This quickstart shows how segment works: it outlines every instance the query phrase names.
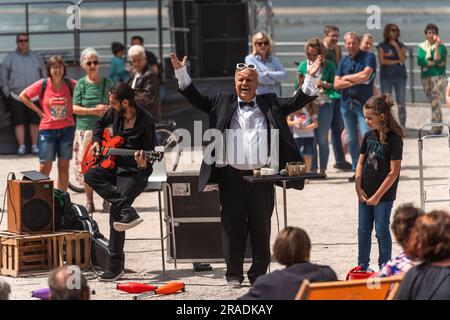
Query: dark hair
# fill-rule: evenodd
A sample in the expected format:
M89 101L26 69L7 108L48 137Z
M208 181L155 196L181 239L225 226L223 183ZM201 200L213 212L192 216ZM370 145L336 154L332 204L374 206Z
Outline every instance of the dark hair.
M428 30L434 30L436 34L439 34L439 31L437 25L433 24L434 23L430 23L428 24L427 24L425 28L424 33L426 35Z
M325 65L326 61L326 50L324 45L321 39L317 37L309 39L307 42L306 42L304 47L305 55L307 54L307 51L309 47L315 48L318 52L319 53L317 54L322 56L322 66Z
M327 36L330 32L335 31L340 32L339 27L338 27L334 25L326 25L323 32L324 36Z
M66 66L64 61L62 57L57 55L53 55L55 56L51 56L47 61L46 66L47 73L50 78L51 78L51 74L50 70L53 65L58 64L62 66L64 70L63 75L64 78L66 75Z
M420 208L415 207L412 203L407 203L400 206L396 209L394 214L393 219L391 226L392 231L397 241L404 250L406 246L409 238L409 237L417 219L424 213Z
M392 23L387 23L384 28L383 35L384 41L388 42L390 39L390 35L389 37L390 31L390 30L393 26L394 27L398 30L397 36L398 34L397 39L400 37L400 30L398 26L396 24Z
M364 106L364 109L372 110L373 113L378 116L384 113L385 119L383 124L383 128L380 133L380 141L383 145L386 140L386 135L389 130L402 137L404 137L404 133L403 129L394 117L392 113L392 108L395 104L390 95L388 94L383 94L380 96L373 96L367 100Z
M18 33L16 36L16 42L18 42L19 38L19 37L23 36L27 36L25 37L29 38L29 34L27 33Z
M110 94L114 94L115 95L117 100L121 101L126 100L132 105L135 105L135 93L131 86L125 82L118 82L112 86L109 92Z
M117 42L113 42L111 45L111 49L113 54L116 55L122 51L123 51L125 50L125 46L121 43Z
M286 227L279 233L275 242L273 249L275 259L281 264L286 266L290 266L296 263L307 262L309 259L311 247L310 239L306 232L302 229L297 227Z
M142 37L138 35L134 35L131 39L131 41L135 40L139 40L143 45L144 41L143 37Z
M425 214L418 218L413 229L405 251L408 256L416 260L419 260L425 262L435 262L445 260L450 258L450 213L440 210L432 210L429 214Z
M48 282L51 293L51 300L84 300L88 295L89 289L88 284L86 279L80 271L79 275L79 288L68 288L67 285L70 276L76 275L70 270L69 272L69 267L77 267L75 266L70 266L66 265L53 270L48 278Z

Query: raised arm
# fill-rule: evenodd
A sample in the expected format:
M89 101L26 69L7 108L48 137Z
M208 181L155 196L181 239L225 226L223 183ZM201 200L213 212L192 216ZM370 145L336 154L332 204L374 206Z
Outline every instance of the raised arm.
M183 60L179 60L175 53L170 53L170 59L175 72L175 76L178 81L179 90L182 95L185 96L192 105L200 110L209 114L213 103L209 97L201 95L199 91L195 88L189 75L187 71L187 56L184 57Z

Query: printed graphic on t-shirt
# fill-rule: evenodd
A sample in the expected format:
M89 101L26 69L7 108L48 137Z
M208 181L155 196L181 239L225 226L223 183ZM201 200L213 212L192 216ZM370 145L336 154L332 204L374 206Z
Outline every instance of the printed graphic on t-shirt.
M50 112L52 120L63 120L67 117L68 109L68 102L66 98L64 97L55 97L50 99L49 104L50 108Z
M374 169L374 170L378 170L378 159L382 159L383 157L383 146L380 142L373 140L367 140L367 148L366 153L367 161L367 165L371 165Z

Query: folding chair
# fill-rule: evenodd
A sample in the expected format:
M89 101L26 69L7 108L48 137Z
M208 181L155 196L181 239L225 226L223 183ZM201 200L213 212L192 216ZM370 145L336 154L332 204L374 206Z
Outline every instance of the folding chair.
M307 280L303 281L297 294L295 300L393 300L397 292L403 276L392 276L394 277L380 278L372 278L360 280L346 281L319 282L311 283Z

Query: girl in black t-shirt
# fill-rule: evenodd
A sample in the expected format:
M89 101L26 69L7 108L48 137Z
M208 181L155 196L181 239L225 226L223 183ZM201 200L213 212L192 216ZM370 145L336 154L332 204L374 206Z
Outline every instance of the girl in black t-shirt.
M371 130L365 134L361 145L360 154L356 170L355 186L359 201L358 244L358 264L365 269L369 267L371 244L371 236L374 223L379 249L379 255L378 264L380 268L391 258L392 241L389 229L390 216L393 203L396 197L396 191L398 183L402 157L403 143L402 138L404 134L402 128L393 116L391 110L394 103L388 94L380 96L374 96L369 99L364 106L364 112L365 120Z

